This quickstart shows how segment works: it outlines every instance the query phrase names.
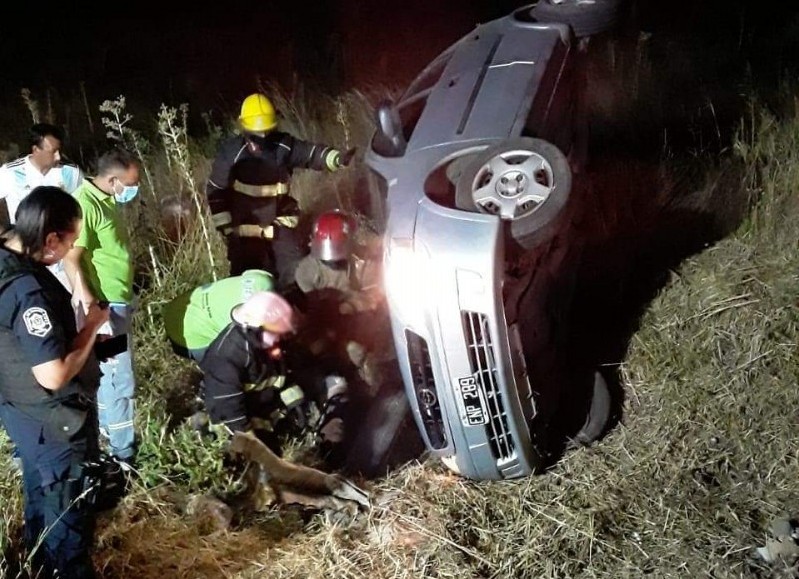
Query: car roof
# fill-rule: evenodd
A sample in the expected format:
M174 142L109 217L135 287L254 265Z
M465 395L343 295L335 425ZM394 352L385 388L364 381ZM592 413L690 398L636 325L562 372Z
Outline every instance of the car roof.
M520 134L525 119L545 71L550 67L560 67L564 52L555 50L557 43L568 43L568 29L564 25L527 22L510 15L478 27L451 47L429 65L411 85L399 103L399 108L410 106L420 99L427 99L424 108L408 143L407 152L459 142L506 138ZM428 76L436 74L443 64L443 72L432 87L420 88Z

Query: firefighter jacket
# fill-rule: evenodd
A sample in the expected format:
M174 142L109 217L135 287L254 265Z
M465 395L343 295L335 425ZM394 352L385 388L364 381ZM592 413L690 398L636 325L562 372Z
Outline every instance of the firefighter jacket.
M340 304L348 306L349 313L370 311L375 309L377 305L375 294L382 295L381 266L378 260L365 259L353 254L342 264L332 264L319 259L309 254L299 262L295 275L295 281L302 292L313 299L321 299L332 298Z
M304 401L303 391L297 386L288 383L284 365L273 358L259 345L256 332L245 329L235 323L230 323L212 343L199 364L204 374L203 397L211 422L224 424L233 431L245 431L253 428L253 418L269 419L275 411L291 408Z
M279 225L287 227L297 227L298 204L289 194L289 183L294 169L301 168L336 171L341 153L334 148L301 140L281 131L272 131L259 140L259 149L254 149L243 135L233 137L223 142L214 161L206 188L206 192L215 226L225 235L271 238L270 234L263 228Z

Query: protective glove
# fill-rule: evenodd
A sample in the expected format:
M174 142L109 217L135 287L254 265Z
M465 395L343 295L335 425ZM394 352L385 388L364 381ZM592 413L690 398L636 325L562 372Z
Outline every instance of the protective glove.
M281 399L286 409L286 416L297 430L299 432L303 431L308 425L308 419L310 402L305 397L301 388L295 384L282 390L280 394Z
M345 433L345 427L343 419L339 417L332 418L322 425L318 432L318 437L321 443L336 444L343 442Z
M316 429L316 437L321 444L335 445L344 441L345 433L345 413L347 409L348 399L347 394L339 394L333 396L327 400L322 411L322 415Z
M354 147L351 147L345 151L341 156L341 160L339 162L342 167L347 167L352 161L355 157L355 152L358 150Z
M308 425L308 406L305 402L304 404L299 404L288 410L287 418L291 420L299 432L304 431Z
M353 159L357 150L354 146L341 154L339 158L339 166L345 167L349 165Z

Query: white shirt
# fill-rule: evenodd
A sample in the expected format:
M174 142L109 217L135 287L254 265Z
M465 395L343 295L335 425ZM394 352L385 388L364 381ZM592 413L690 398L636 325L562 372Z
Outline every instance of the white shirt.
M36 186L56 186L71 194L76 190L83 180L83 174L76 165L64 164L53 167L46 174L42 174L32 163L29 155L0 166L0 199L6 199L10 223L14 224L16 211L19 204Z

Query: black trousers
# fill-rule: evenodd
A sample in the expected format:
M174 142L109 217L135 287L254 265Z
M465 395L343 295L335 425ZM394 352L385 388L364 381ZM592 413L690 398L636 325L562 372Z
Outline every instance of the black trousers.
M228 239L227 253L230 264L230 276L237 276L249 269L260 269L268 271L276 276L278 289L288 288L294 281L294 276L297 265L304 254L299 236L296 228L289 228L275 225L275 235L272 240L250 237L239 237L232 234Z
M88 500L82 500L83 491L81 465L84 461L97 459L97 416L91 413L80 431L67 442L46 424L27 415L11 404L0 404L0 419L22 458L25 505L25 543L42 577L58 577L62 579L90 579L95 576L90 554L93 540L95 522L94 511Z

